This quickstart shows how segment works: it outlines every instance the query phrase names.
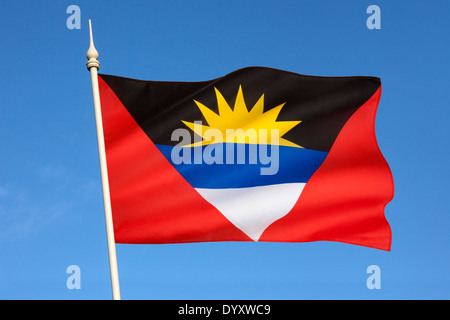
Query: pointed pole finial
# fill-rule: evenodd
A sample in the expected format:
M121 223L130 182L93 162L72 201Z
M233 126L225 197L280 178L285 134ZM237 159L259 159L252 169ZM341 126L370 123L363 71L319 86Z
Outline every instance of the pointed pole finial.
M90 68L94 67L98 70L100 66L100 64L98 60L99 55L94 45L92 29L91 21L89 18L89 22L90 42L90 46L86 54L88 61L86 65L89 71L90 69Z

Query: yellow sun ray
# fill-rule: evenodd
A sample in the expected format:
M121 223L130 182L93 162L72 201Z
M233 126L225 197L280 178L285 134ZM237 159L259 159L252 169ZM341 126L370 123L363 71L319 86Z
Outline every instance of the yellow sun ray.
M182 121L186 126L198 135L204 139L185 147L191 147L216 143L236 143L236 141L244 141L247 143L276 144L286 146L304 148L281 137L302 121L277 121L278 116L285 104L285 102L265 112L264 111L264 93L250 110L246 107L242 86L239 86L233 110L229 105L219 90L215 88L216 97L218 105L218 114L213 111L201 103L195 100L194 101L204 117L208 125L199 124L186 121ZM211 139L211 133L210 129L214 129L214 139ZM252 134L257 136L252 141L249 137Z

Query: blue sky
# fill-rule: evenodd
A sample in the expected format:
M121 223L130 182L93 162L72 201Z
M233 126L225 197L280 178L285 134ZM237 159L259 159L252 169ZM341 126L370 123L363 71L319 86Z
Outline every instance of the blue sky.
M212 79L246 66L266 66L308 75L329 76L367 75L381 77L383 89L376 125L379 146L392 170L395 183L395 198L385 209L393 234L392 252L332 242L294 243L241 243L237 242L155 245L116 245L122 299L450 299L449 249L450 239L449 155L449 57L450 3L444 0L420 1L347 0L343 1L267 1L263 0L191 1L19 1L4 3L0 12L0 33L3 46L0 52L1 77L0 82L1 109L0 126L0 299L111 299L111 292L100 176L90 77L85 65L88 46L88 18L93 20L94 36L102 73L152 80L198 81ZM367 6L377 4L381 10L381 30L369 30L366 26ZM381 290L368 290L366 268L377 264L381 271ZM66 8L73 4L81 8L81 29L68 30ZM68 290L66 268L77 264L81 271L81 289Z

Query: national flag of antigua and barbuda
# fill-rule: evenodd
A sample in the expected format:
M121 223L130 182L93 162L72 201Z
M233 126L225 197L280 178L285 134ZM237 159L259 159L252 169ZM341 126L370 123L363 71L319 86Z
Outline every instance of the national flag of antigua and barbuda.
M115 238L117 243L175 243L213 241L277 241L282 242L335 241L389 250L391 245L391 231L384 214L385 205L393 198L394 188L391 172L378 147L375 134L375 117L381 93L380 79L373 77L313 77L269 68L248 67L213 80L198 82L169 82L137 80L107 75L98 75Z

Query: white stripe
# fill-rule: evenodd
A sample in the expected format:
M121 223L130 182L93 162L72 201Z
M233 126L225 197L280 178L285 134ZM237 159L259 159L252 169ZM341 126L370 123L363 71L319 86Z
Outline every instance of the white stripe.
M232 223L252 239L257 242L261 235L268 226L277 220L285 216L294 206L301 194L306 183L288 183L286 184L281 184L243 188L217 189L212 189L196 188L197 192L206 200L215 207Z

